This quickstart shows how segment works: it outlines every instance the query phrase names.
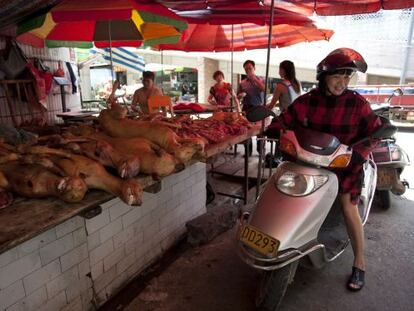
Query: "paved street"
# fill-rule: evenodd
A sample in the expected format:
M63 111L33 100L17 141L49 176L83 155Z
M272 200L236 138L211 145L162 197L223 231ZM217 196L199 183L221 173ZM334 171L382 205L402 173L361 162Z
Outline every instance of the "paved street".
M352 252L349 247L342 256L321 270L307 270L299 267L293 284L289 288L281 309L283 311L310 310L413 310L414 294L412 287L414 283L414 189L409 189L403 197L392 197L393 206L387 212L374 207L366 228L366 251L367 265L366 286L361 292L355 293L348 292L344 286L350 272L352 260ZM124 309L130 311L168 310L175 311L195 310L199 311L254 310L254 299L258 276L258 272L249 267L240 260L237 254L234 229L219 236L207 245L186 251L159 276L150 280L145 290L138 293L136 298ZM398 132L397 140L414 160L414 133ZM414 188L414 166L406 169L404 176Z

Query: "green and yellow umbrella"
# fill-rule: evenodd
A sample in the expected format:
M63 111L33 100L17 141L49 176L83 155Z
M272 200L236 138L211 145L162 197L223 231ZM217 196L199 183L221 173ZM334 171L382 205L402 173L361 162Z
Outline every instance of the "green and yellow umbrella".
M178 42L182 31L188 27L186 21L167 8L155 2L142 3L132 0L65 0L45 14L25 21L19 24L17 28L18 40L23 43L38 47L69 47L90 48L94 45L99 48L110 47L130 46L137 47L142 45L171 44Z

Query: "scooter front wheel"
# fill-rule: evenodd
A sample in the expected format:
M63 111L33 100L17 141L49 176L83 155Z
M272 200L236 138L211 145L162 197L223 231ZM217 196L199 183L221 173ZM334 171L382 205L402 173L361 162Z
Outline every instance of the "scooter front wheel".
M262 274L259 286L257 290L256 299L256 306L258 310L263 311L276 311L280 306L283 298L286 292L288 286L293 280L296 270L297 266L297 262L293 262L279 269L271 271L264 271Z

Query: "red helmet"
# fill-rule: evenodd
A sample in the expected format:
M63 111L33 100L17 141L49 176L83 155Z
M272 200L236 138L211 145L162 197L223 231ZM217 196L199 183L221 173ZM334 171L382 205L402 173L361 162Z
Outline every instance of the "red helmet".
M365 73L367 69L367 65L363 57L359 53L352 49L348 48L340 48L333 51L326 56L317 66L317 80L320 80L322 76L326 73L333 73L339 70L346 70L359 71Z

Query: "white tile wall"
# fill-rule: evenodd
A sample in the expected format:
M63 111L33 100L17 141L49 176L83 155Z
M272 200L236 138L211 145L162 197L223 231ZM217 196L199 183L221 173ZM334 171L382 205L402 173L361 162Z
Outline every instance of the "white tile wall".
M117 198L101 205L103 213L91 219L84 219L77 216L0 255L0 311L54 310L52 311L92 310L94 303L101 305L159 257L166 250L185 232L185 223L199 215L205 213L205 163L196 163L183 171L163 179L161 191L156 194L144 193L143 205L139 207L129 207Z
M88 257L88 251L87 244L85 243L77 247L65 254L60 257L60 261L62 270L62 272L64 272L68 269L78 264Z
M27 276L23 278L23 282L26 293L29 294L36 290L40 287L46 285L49 281L54 279L56 277L61 274L61 267L59 259L57 259L35 271Z
M101 228L109 224L110 220L109 215L109 210L102 207L102 213L91 219L87 219L86 222L86 231L88 236L90 235Z
M11 284L21 279L25 276L38 269L42 267L39 254L35 252L31 254L16 260L7 265L0 269L0 290L3 290Z
M76 281L79 280L78 270L77 266L67 271L66 271L51 281L46 285L47 289L48 297L53 297L70 286L71 285Z
M7 251L0 255L0 268L4 266L5 266L18 258L18 248L16 247L12 249Z
M40 256L42 262L42 266L61 256L66 253L72 249L73 249L74 244L73 240L73 236L71 233L43 247L39 250Z
M23 285L23 281L19 280L0 292L0 308L3 309L13 304L17 301L25 296L24 288Z
M89 254L91 266L102 260L113 252L114 248L113 247L113 241L114 240L110 239L105 242L101 244L90 252Z
M40 234L32 239L21 244L17 249L20 258L21 257L22 257L29 254L45 245L49 244L51 242L55 241L57 237L55 229L51 229L41 234Z
M46 304L48 299L47 296L47 291L45 286L43 286L32 293L28 295L17 303L8 308L7 307L7 311L31 311L38 310L42 305Z

